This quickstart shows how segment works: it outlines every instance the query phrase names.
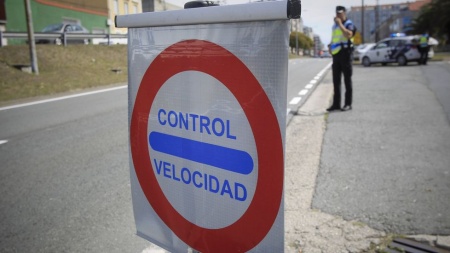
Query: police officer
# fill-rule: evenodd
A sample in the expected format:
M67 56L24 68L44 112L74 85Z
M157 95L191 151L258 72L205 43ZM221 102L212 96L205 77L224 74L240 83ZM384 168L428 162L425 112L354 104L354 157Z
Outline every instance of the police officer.
M419 64L423 64L426 65L427 63L429 49L429 45L428 43L429 37L428 33L424 33L426 34L422 34L419 40L419 51L421 55L420 58Z
M328 46L333 58L333 62L332 67L334 90L333 103L331 107L326 110L329 111L339 110L346 111L352 109L352 81L351 79L352 73L353 47L352 38L357 30L351 20L347 19L345 6L336 6L336 16L334 19L334 24L332 28L332 38L331 42ZM341 78L342 74L344 75L345 93L345 103L343 108L341 110Z

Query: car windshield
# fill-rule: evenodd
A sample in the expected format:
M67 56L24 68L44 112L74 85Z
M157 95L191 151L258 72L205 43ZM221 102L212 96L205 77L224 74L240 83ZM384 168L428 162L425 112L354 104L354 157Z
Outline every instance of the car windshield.
M380 42L376 45L377 50L378 49L380 48L384 48L388 47L389 43L389 41L382 41Z
M62 28L63 24L52 24L54 25L50 25L46 27L41 31L43 32L51 32L60 31Z
M363 44L359 46L359 49L364 49L370 45L368 44Z

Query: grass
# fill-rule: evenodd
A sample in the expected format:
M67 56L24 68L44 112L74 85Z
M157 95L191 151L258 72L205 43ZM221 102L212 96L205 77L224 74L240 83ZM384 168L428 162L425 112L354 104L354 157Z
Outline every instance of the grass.
M0 104L4 104L14 100L80 90L94 87L127 82L127 45L121 45L108 46L98 45L70 45L66 47L53 45L37 45L37 53L38 59L39 75L31 74L21 71L17 66L29 66L30 62L29 49L27 45L13 45L0 48ZM450 52L444 53L436 53L433 59L437 61L450 60ZM289 59L304 57L290 54ZM121 72L117 74L111 70L120 69ZM355 64L359 64L356 60Z
M306 57L311 57L309 56L298 55L290 53L289 52L288 59L294 59Z
M48 95L106 85L117 83L122 83L127 81L127 45L104 46L100 45L70 45L66 47L53 45L36 45L38 62L39 75L31 74L21 71L17 66L30 66L30 56L28 45L14 45L0 48L0 103L25 98ZM120 73L114 73L112 69L121 69Z
M66 47L53 45L36 45L38 62L39 75L27 73L20 70L20 66L30 66L30 55L28 45L13 45L0 48L0 105L10 103L15 100L50 95L117 83L122 83L127 81L127 45L121 45L107 46L99 45L70 45ZM121 73L117 74L112 71L114 69L122 69ZM290 58L300 58L301 56L290 54Z
M450 52L435 52L435 54L432 60L435 61L450 61Z

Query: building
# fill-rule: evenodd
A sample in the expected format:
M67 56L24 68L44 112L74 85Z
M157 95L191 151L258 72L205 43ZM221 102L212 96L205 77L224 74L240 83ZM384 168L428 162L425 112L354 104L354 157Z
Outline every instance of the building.
M304 26L303 31L303 33L313 41L314 44L314 35L313 30L311 27L310 27ZM304 55L314 56L314 45L313 44L313 48L311 50L307 49L309 50L304 50Z
M154 12L172 10L182 9L183 8L169 3L166 3L165 0L108 0L108 7L110 11L109 17L112 21L116 15L122 15L139 13L144 12ZM109 31L113 34L127 34L127 28L117 28L114 26L114 22L112 22L111 31Z
M127 34L127 28L116 28L114 22L115 16L120 15L140 13L143 12L142 0L30 0L33 20L33 27L35 32L39 32L48 25L59 23L74 23L82 25L92 33L104 34L108 33L115 34ZM25 12L25 5L23 0L0 0L0 31L19 32L27 32ZM174 9L181 9L181 7L175 6L167 3L163 0L154 0L154 10L158 11ZM10 44L15 44L24 43L24 40L19 40L9 39ZM148 4L149 0L143 0Z
M314 45L314 56L316 57L320 57L324 48L324 46L319 36L318 35L314 35L314 41L313 39Z
M112 34L127 34L127 28L116 28L114 21L116 15L122 15L133 14L142 13L143 9L141 0L103 0L107 2L108 14L108 20L109 32Z
M48 25L62 22L79 24L87 28L90 32L98 30L106 32L108 26L107 22L108 12L108 8L105 0L30 0L30 4L32 12L33 22L33 27L36 32L40 31ZM25 9L25 5L24 1L12 0L4 1L6 20L6 31L13 32L27 32Z
M168 3L164 0L142 0L143 10L143 12L156 12L161 11L174 10L181 9L184 7L180 6L177 6L170 3Z
M303 31L304 34L312 40L314 40L314 36L313 29L310 27L304 26Z
M352 6L348 14L348 18L352 20L360 33L365 43L371 42L375 42L388 36L392 33L408 33L411 29L412 22L419 14L421 7L431 2L433 0L417 0L414 2L410 2L395 4L376 5L370 6L364 6L364 27L362 27L362 6Z
M303 32L303 21L300 17L300 19L291 19L290 22L290 30L291 34L293 32Z
M302 33L303 29L303 21L300 17L299 19L291 19L290 22L290 35L297 32L300 33ZM303 53L299 50L299 46L297 43L294 49L294 47L291 47L291 53L296 54L301 54Z

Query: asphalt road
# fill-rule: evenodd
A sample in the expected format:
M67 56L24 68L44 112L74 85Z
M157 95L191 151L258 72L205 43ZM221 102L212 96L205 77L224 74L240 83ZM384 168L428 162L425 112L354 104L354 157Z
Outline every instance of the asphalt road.
M128 119L127 88L122 86L113 89L74 96L26 106L19 105L0 109L0 230L0 252L142 252L152 245L135 235L129 177ZM355 66L355 95L354 110L329 114L322 151L321 162L313 204L314 208L349 219L358 219L377 229L409 234L421 233L450 234L449 200L450 188L449 126L450 114L450 73L448 64L431 62L428 66L376 66L369 68ZM324 75L330 59L296 59L289 62L287 115L302 105L313 91L316 85Z
M0 191L2 195L0 202L0 252L141 252L149 247L150 243L136 236L131 198L129 173L128 114L127 89L123 86L113 89L68 97L58 98L48 101L37 101L26 106L20 105L0 108ZM296 110L314 89L315 84L309 87L307 93L298 94L318 75L329 63L330 59L298 59L289 62L289 73L288 101L295 97L302 96L300 102L286 106Z
M0 111L1 140L7 140L7 143L0 145L0 188L2 195L0 202L0 252L141 252L149 244L135 235L134 222L132 211L129 181L126 89L113 91L8 110Z
M287 110L287 124L289 122L295 112L301 107L323 78L330 68L331 60L330 58L302 58L300 59L289 60L288 69L288 87L287 92L288 94L287 99L288 103Z
M431 62L426 67L414 64L404 67L391 65L366 68L359 66L354 67L354 94L353 111L330 113L327 120L327 127L323 142L320 166L313 203L313 208L342 217L347 220L358 220L368 224L373 228L394 233L407 234L450 235L450 126L449 122L450 82L450 65L445 62Z

